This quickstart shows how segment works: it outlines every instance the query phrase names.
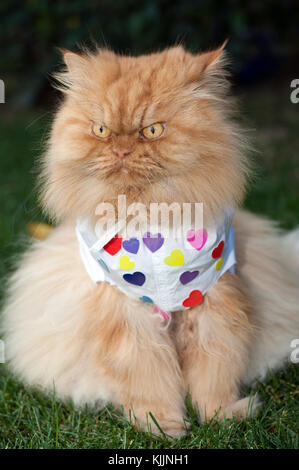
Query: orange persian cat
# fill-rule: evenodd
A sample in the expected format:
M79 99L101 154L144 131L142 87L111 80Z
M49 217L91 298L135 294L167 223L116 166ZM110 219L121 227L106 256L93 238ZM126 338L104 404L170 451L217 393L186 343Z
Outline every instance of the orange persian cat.
M53 389L61 399L71 398L76 405L89 404L97 409L109 402L124 409L126 414L134 417L134 425L144 430L149 424L158 431L150 416L151 412L165 432L176 437L185 431L185 397L188 390L203 419L237 416L241 418L257 410L258 400L240 396L240 386L264 377L268 369L280 367L291 354L290 342L299 335L298 255L299 231L286 234L277 230L272 223L239 209L249 171L245 153L246 145L234 121L234 107L228 94L223 47L212 52L192 54L179 47L173 47L161 52L137 57L121 56L104 49L80 54L64 51L66 70L58 76L64 97L56 114L42 168L43 204L58 224L46 240L36 242L24 256L10 283L10 292L2 320L7 358L12 369L26 383L48 391ZM234 208L235 251L237 261L235 275L227 270L206 294L201 304L185 310L174 312L168 329L153 314L153 305L128 296L116 287L106 282L93 283L82 262L75 231L77 217L93 218L98 204L106 200L114 204L119 194L127 195L127 203L141 202L147 206L152 202L203 202L205 222L219 217L224 207Z

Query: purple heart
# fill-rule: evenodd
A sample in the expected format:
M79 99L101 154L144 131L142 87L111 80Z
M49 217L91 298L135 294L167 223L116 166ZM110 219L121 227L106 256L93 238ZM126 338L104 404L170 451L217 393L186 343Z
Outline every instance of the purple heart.
M132 238L128 240L124 240L122 245L124 249L128 252L135 254L137 254L137 253L139 249L139 240L136 238Z
M187 271L183 273L180 277L180 282L184 285L189 283L198 276L199 272L200 271L196 270L192 272L191 271Z
M123 276L124 280L131 284L138 285L136 286L141 286L144 284L145 280L146 279L144 274L140 272L136 272L132 274L124 274Z
M149 232L147 232L143 237L143 241L144 243L151 252L155 252L156 251L163 245L164 241L164 239L160 233L155 234L153 235Z

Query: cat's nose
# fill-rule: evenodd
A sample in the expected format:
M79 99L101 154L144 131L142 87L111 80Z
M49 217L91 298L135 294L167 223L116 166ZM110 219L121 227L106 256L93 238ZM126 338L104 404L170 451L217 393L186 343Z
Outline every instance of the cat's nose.
M132 150L124 149L112 149L112 151L118 158L123 159L132 152L130 151Z

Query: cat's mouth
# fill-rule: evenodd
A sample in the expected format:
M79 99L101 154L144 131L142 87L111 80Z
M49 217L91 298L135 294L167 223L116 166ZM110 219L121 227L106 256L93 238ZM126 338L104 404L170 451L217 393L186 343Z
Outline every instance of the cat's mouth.
M166 176L166 170L162 165L154 161L150 161L146 159L139 158L132 160L129 158L115 161L111 164L110 169L106 168L105 175L107 179L116 184L121 183L121 185L134 186L140 187L154 182Z
M125 175L132 176L132 170L128 164L123 161L120 161L116 166L115 170L114 168L114 173L117 177L118 174L120 176Z
M130 185L132 184L132 181L139 180L141 175L136 170L133 165L128 162L122 161L116 161L110 168L106 173L106 178L116 183L121 182L122 184L127 183Z

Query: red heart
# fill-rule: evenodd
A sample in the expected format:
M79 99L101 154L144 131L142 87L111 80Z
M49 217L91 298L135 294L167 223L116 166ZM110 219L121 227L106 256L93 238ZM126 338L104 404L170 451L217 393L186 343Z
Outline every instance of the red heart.
M122 244L122 237L120 237L117 235L114 237L103 247L106 252L113 256L120 251Z
M221 241L215 249L213 250L212 255L213 258L216 259L220 257L221 257L224 245L224 241Z
M198 290L193 290L189 295L189 297L183 301L182 305L185 307L192 307L201 304L203 300L203 296L201 292Z

